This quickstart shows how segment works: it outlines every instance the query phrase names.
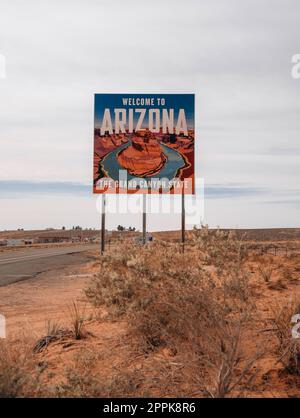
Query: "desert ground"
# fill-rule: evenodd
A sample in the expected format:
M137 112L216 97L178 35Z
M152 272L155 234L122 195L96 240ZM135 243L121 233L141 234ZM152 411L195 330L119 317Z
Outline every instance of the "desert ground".
M0 340L0 396L19 397L119 397L300 397L300 340L294 315L300 314L300 229L252 230L212 230L205 227L188 233L184 250L179 242L180 231L154 233L155 240L144 247L135 243L131 237L120 237L111 243L104 255L100 256L97 249L89 251L88 261L47 271L25 280L0 287L0 313L6 317L6 339Z

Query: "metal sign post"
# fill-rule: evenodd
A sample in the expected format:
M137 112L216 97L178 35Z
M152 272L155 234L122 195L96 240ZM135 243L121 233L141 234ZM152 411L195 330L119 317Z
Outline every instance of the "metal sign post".
M102 206L101 223L101 255L104 253L105 249L105 210L106 200L104 192L102 195Z
M144 193L143 196L143 223L142 227L143 235L143 245L147 244L146 243L146 193Z
M181 234L182 250L184 253L185 237L185 198L184 187L184 183L183 181L182 194L182 207L181 224Z

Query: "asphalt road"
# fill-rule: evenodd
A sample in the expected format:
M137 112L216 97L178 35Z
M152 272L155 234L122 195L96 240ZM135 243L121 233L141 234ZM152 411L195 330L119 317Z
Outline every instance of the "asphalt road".
M79 264L87 262L90 258L86 251L98 249L96 244L87 244L83 245L51 248L29 248L25 250L18 250L6 251L0 254L0 286L4 286L15 282L33 277L40 273L65 267L70 265Z

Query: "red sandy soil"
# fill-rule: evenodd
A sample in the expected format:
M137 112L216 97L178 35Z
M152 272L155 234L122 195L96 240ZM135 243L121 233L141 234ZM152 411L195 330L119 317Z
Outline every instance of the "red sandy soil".
M15 283L4 287L0 287L0 312L6 317L7 327L7 340L15 340L24 332L37 337L45 333L46 324L48 320L54 320L65 324L69 308L73 301L83 301L83 294L82 290L91 278L92 274L90 264L88 265L43 273L33 278Z

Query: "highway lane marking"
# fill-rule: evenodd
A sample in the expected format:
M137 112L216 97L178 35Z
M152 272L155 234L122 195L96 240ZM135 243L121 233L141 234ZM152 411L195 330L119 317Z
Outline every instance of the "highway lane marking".
M80 250L74 251L70 250L70 251L64 253L60 252L55 252L31 255L22 256L18 257L12 257L5 259L0 260L0 264L8 264L13 263L24 260L24 259L37 258L41 258L49 256L58 255L65 255L72 254L78 252L82 252L86 250Z

